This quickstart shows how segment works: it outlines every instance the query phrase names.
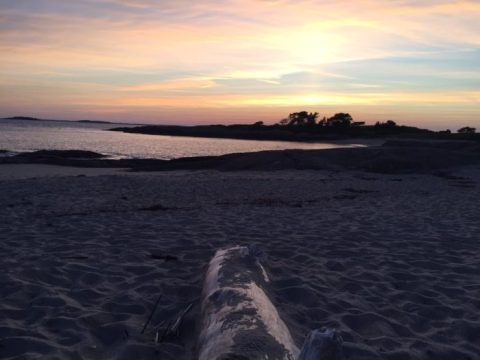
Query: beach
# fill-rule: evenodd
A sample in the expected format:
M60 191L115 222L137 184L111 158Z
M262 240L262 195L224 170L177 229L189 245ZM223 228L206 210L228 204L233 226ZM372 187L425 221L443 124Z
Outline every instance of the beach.
M256 244L266 255L262 262L272 281L268 290L274 303L299 347L310 330L324 327L337 329L344 341L346 359L480 359L480 277L479 272L480 166L468 165L433 173L384 174L349 170L218 171L210 169L193 171L129 172L119 169L95 169L21 164L0 166L0 250L1 254L0 358L8 359L194 359L199 315L199 300L206 268L216 250L225 246ZM191 303L193 307L185 317L178 336L155 343L156 329ZM145 331L141 332L153 310L153 316Z
M480 360L480 0L443 1L201 0L196 1L152 0L0 0L0 360Z

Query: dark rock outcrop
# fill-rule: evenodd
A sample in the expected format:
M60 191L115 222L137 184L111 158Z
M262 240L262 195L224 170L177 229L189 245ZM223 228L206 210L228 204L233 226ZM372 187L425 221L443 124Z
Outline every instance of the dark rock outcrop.
M319 170L330 170L339 171L346 170L363 171L390 174L415 173L429 173L465 165L480 164L480 144L473 142L451 142L391 141L382 146L359 148L349 148L322 150L298 150L264 151L252 153L240 153L217 156L189 157L169 160L151 159L122 159L118 160L106 159L101 154L83 151L39 151L31 153L24 153L10 157L0 157L0 163L37 163L84 167L92 167L127 168L133 171L205 170L234 171Z

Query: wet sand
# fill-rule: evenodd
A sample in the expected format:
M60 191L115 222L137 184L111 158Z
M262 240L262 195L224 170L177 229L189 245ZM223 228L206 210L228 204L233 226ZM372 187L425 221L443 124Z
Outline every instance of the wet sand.
M473 166L432 174L378 174L355 171L292 171L256 172L178 171L155 173L125 173L119 170L107 174L84 169L58 168L46 168L15 170L28 176L12 176L13 170L0 164L0 182L0 268L0 359L59 359L193 359L199 316L198 302L207 265L217 248L237 244L256 244L268 255L263 264L272 280L270 291L273 300L299 347L309 330L323 326L338 329L342 335L347 359L478 359L480 355L480 221L480 167ZM155 343L155 331L164 319L170 319L192 302L194 306L185 319L179 337ZM145 333L140 332L160 296L159 304Z

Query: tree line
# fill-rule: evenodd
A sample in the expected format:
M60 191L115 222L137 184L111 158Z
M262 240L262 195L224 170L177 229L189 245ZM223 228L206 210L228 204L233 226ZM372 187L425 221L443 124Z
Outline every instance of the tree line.
M276 124L285 127L297 128L302 127L321 128L344 129L363 126L365 125L365 121L354 121L353 117L348 113L337 113L328 118L326 116L319 120L319 112L314 112L300 111L291 113L285 118L280 121ZM392 129L398 126L394 120L388 120L384 122L376 122L374 126L377 128ZM472 134L476 132L476 128L466 126L457 130L458 133L467 134ZM263 122L258 122L254 125L263 125ZM445 130L444 133L451 133L451 130Z

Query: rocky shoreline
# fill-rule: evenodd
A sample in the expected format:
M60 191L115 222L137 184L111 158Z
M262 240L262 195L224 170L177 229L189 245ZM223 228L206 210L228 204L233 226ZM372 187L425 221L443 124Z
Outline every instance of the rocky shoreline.
M425 173L467 165L480 163L480 144L472 141L430 141L408 140L389 140L381 146L374 146L362 148L350 148L319 150L296 150L264 151L252 153L240 153L217 156L188 157L169 160L153 159L110 159L101 154L89 151L71 150L64 151L56 150L44 150L32 152L21 153L11 156L0 157L0 164L44 164L79 167L106 168L125 168L134 171L204 170L237 171L308 170L353 170L387 174L404 173Z

